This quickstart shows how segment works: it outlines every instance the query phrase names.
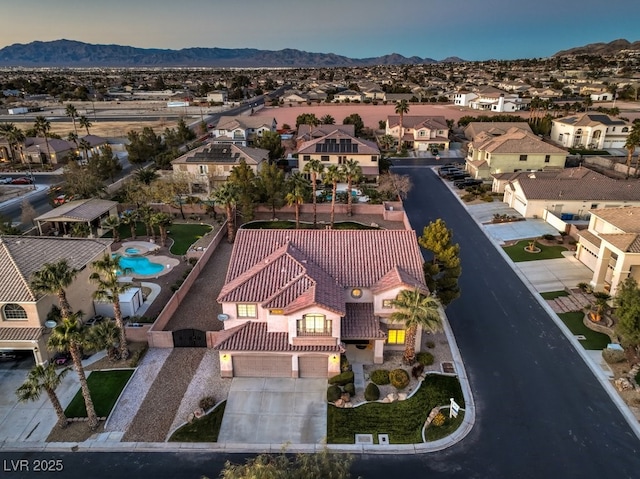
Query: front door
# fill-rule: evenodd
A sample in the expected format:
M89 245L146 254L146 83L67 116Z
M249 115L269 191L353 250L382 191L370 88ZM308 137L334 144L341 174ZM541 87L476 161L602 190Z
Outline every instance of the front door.
M194 329L182 329L173 332L173 342L175 348L182 347L207 347L206 334L205 332L200 330Z

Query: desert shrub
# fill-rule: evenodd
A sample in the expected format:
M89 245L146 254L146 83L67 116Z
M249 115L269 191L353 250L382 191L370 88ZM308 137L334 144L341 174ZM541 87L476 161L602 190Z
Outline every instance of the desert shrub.
M327 392L327 401L332 403L336 401L341 398L342 392L342 391L340 387L336 385L333 385L328 387Z
M380 391L378 387L375 383L371 382L366 386L365 390L364 395L366 401L376 401L379 399L380 395Z
M354 373L351 371L346 371L328 379L329 384L334 385L343 386L349 383L354 383Z
M190 257L188 260L188 263L193 266L194 265L197 263L198 259L199 258L194 257Z
M344 354L341 354L340 359L340 368L341 372L345 372L353 370L347 358Z
M434 355L428 352L420 352L416 354L416 358L417 362L424 366L429 366L433 364L434 362Z
M468 193L465 194L461 196L461 198L463 201L468 202L473 201L476 197L476 195Z
M372 382L378 385L385 385L390 383L389 370L383 369L377 369L379 370L374 370L371 374L370 378Z
M551 241L555 239L554 235L550 234L545 234L542 236L544 240Z
M401 390L405 388L409 385L410 379L409 375L406 370L402 369L395 369L389 372L389 376L390 382L392 386L399 390Z
M435 348L435 342L430 340L425 343L425 344L427 348L431 349Z
M417 379L421 376L424 371L424 365L419 363L412 368L412 377L416 379Z
M619 350L606 348L607 349L603 349L602 354L603 359L609 364L619 363L624 361L626 358L625 354L623 350Z
M199 402L199 407L203 409L205 411L207 411L213 407L216 403L215 398L212 396L206 396L202 398L201 398Z
M352 396L355 396L356 392L355 384L353 383L349 383L344 386L344 392L348 393Z
M148 349L148 345L145 345L145 347L134 351L129 360L129 366L133 368L137 367L137 366L146 353Z
M490 194L484 194L481 199L485 202L493 202L494 200L493 196Z
M443 412L438 412L438 413L433 419L431 423L434 426L438 427L443 426L446 420L446 417L441 413Z

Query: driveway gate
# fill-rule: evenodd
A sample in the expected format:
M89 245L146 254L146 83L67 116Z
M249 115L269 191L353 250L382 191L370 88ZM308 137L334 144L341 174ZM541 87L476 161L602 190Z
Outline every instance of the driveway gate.
M175 348L182 347L207 347L206 334L205 332L200 330L194 329L183 329L179 330L173 331L173 342Z

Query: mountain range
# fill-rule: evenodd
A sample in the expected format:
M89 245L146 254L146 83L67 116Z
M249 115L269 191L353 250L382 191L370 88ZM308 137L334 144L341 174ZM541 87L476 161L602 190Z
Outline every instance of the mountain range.
M63 39L49 42L36 41L26 44L14 44L0 49L0 67L213 67L226 68L329 67L350 67L381 65L428 64L466 61L456 57L449 57L440 61L430 58L408 57L395 53L377 57L356 59L330 53L314 53L291 49L274 51L257 49L187 48L179 50L163 49L145 49L128 46L92 44ZM640 50L640 41L632 43L622 39L607 43L597 43L558 52L554 56L589 54L597 55L610 54L626 49Z

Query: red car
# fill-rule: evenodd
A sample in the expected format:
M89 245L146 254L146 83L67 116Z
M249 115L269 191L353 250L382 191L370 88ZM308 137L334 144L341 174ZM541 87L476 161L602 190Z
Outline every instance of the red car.
M33 182L31 178L27 177L17 177L19 178L15 178L10 182L13 184L32 184Z

